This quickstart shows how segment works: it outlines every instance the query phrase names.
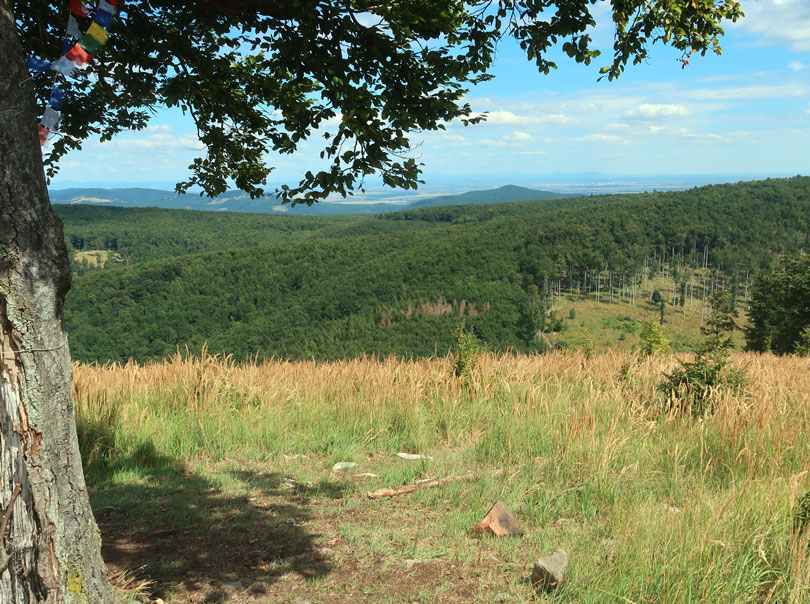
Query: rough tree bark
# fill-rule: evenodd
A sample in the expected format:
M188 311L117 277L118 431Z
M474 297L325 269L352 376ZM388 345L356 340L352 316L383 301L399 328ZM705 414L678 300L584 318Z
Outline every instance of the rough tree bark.
M107 604L113 602L100 552L100 538L88 501L77 441L71 394L71 365L62 316L63 301L70 283L70 269L61 224L50 207L36 129L37 113L31 80L24 61L9 0L0 0L0 117L0 505L5 510L18 483L22 490L13 507L9 532L1 544L12 556L0 575L0 604Z

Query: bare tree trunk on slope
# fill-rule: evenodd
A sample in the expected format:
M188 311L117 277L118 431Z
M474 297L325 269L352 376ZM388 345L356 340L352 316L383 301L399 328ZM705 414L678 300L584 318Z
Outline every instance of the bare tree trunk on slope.
M0 505L5 510L18 483L22 489L13 506L8 537L2 540L0 555L0 604L107 604L113 601L100 553L100 537L91 512L81 466L71 396L71 367L62 314L64 298L70 283L70 269L61 224L50 208L36 128L37 116L32 85L22 53L9 0L0 0L0 127Z

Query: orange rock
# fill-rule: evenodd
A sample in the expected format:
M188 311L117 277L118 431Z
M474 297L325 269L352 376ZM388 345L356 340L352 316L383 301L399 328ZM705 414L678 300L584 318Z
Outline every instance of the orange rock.
M498 501L489 511L486 515L473 529L473 534L478 535L505 536L520 536L524 534L523 530L517 526L517 523L512 513L502 502Z

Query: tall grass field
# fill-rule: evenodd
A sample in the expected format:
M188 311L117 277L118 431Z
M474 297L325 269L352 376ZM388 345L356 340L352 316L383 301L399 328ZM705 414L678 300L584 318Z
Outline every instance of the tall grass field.
M90 492L111 569L136 573L143 588L122 597L181 602L358 602L795 603L810 603L810 536L794 528L797 503L810 487L810 359L736 354L731 361L751 376L744 393L715 392L716 412L703 417L665 412L656 385L677 360L670 356L642 358L630 353L554 353L536 356L480 355L467 376L454 377L451 358L406 362L391 358L324 363L296 362L234 363L226 357L174 358L158 363L74 367L74 393L80 442ZM528 579L534 559L564 547L570 559L568 582L555 592L537 594ZM507 504L526 533L522 538L480 538L470 531L498 499ZM368 490L478 471L481 477L393 498L368 499ZM421 461L400 459L398 452L421 453ZM332 471L336 462L354 462L352 469Z

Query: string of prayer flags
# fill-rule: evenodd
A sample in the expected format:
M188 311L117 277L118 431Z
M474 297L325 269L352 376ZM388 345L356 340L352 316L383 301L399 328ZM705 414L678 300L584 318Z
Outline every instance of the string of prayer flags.
M91 10L80 0L69 0L70 13L63 42L62 56L52 63L35 57L29 57L26 61L30 72L43 73L49 69L67 78L73 73L74 69L87 67L95 54L108 42L110 26L117 11L118 0L99 0L96 8L92 15L92 23L83 35L75 17L87 18L91 16ZM39 137L41 145L45 144L57 127L61 116L61 110L66 97L66 90L57 83L53 86L46 109L38 126Z

